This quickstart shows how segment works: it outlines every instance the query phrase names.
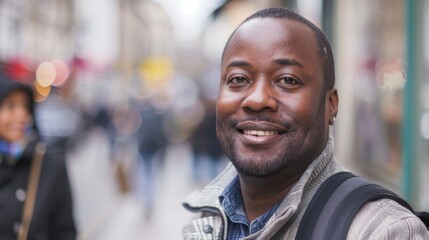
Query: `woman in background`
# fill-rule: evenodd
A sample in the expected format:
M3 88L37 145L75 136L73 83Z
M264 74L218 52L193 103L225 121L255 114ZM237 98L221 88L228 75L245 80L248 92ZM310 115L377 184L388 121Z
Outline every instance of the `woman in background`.
M39 138L34 116L34 110L33 94L31 88L23 84L19 83L0 73L0 239L58 240L76 239L76 231L72 213L72 199L68 177L65 166L64 156L55 153L49 149L45 149Z

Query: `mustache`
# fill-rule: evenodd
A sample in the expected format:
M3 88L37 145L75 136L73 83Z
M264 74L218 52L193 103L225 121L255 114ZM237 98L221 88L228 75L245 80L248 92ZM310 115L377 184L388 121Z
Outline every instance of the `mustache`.
M286 129L293 129L293 125L294 125L291 121L279 119L275 119L268 115L252 115L254 116L249 116L238 119L231 119L228 123L229 127L231 127L236 128L236 127L239 123L248 121L259 122L267 122L275 124L281 126Z

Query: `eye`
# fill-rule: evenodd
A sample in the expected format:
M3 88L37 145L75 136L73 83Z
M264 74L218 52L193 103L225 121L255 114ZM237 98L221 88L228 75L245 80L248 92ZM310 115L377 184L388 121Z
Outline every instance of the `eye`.
M247 78L239 76L240 77L233 77L228 80L227 84L231 86L232 87L238 87L246 85L248 85L250 82Z
M296 79L292 77L286 76L288 77L284 77L278 80L275 84L285 88L296 88L302 84Z
M298 84L299 82L293 78L289 77L284 77L286 78L283 78L279 81L281 81L285 84L291 85Z

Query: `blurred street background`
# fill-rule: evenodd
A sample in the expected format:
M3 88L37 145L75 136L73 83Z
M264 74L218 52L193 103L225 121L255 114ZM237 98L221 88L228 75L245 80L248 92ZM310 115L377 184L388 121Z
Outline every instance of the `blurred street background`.
M395 191L409 201L418 209L429 211L429 162L429 0L171 0L0 0L0 70L34 86L37 103L37 119L45 141L65 154L74 199L75 215L81 240L181 239L181 225L191 217L180 205L186 195L201 188L217 175L228 162L217 143L215 128L215 105L219 82L221 53L228 37L241 21L256 11L266 7L277 6L293 9L322 28L332 43L336 64L336 86L339 90L340 108L335 126L331 132L335 139L337 159L347 167Z

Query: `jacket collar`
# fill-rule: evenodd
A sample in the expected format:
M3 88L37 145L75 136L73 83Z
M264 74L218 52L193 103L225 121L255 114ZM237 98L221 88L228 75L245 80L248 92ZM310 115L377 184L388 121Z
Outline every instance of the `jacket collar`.
M237 176L237 172L235 168L232 163L228 163L226 167L216 178L200 191L195 191L188 196L183 203L184 207L191 211L196 212L198 211L198 209L210 207L219 209L220 211L221 205L219 199L219 197L222 193L228 184Z

